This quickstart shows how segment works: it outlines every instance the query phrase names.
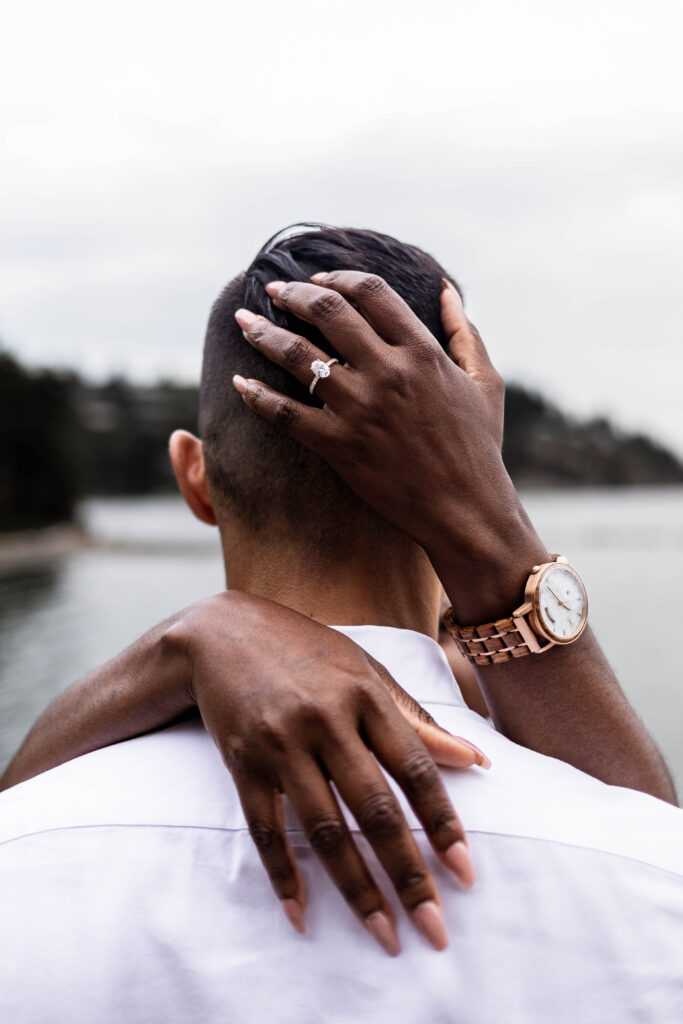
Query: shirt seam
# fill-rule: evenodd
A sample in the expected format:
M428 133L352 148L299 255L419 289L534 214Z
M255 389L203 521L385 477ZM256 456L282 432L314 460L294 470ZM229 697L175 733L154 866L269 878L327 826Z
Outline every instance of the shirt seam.
M187 830L232 833L249 833L248 826L193 825L189 824L128 823L102 822L93 824L58 826L16 836L0 841L0 848L12 843L42 835L60 833L78 830L114 829L164 829ZM501 838L550 844L567 848L577 849L618 859L641 865L656 871L679 878L683 877L683 871L665 867L637 857L592 846L544 837L508 833L494 830L470 828L467 831L469 836L482 835ZM302 828L286 828L285 833L289 836L300 836L306 838ZM410 832L419 833L423 830L418 827L411 827Z

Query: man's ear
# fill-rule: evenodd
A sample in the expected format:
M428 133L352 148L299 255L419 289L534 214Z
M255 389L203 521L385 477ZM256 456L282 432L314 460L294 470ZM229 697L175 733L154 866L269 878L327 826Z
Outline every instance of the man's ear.
M186 430L175 430L171 436L169 442L169 453L179 488L186 502L196 517L202 521L211 525L216 525L216 518L214 514L208 490L202 444L201 440Z

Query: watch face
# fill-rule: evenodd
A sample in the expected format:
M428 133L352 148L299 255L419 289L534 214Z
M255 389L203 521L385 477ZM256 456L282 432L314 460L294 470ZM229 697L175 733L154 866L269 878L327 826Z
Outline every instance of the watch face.
M569 566L562 564L553 564L542 575L535 597L535 611L540 624L551 639L566 643L577 638L583 630L587 616L587 594L578 573Z

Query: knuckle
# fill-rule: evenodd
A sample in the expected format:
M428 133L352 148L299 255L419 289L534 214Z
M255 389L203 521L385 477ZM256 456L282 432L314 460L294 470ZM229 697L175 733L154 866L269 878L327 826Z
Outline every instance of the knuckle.
M255 733L260 748L271 753L284 753L291 741L288 735L287 724L276 710L264 710L259 718Z
M402 361L397 359L393 361L389 380L393 389L400 394L404 394L410 390L412 386L414 375L408 366Z
M324 856L332 856L340 851L345 842L346 830L342 821L338 817L325 816L313 821L307 830L308 839L311 845L316 852Z
M283 710L283 719L289 736L301 735L302 730L315 730L314 735L327 738L327 727L334 712L332 708L332 702L327 694L322 694L319 698L311 694L300 694L288 701Z
M255 342L260 342L267 334L270 325L268 321L261 317L258 317L249 327L245 333L248 335L249 339Z
M259 818L255 818L248 822L249 833L254 843L259 851L264 854L271 853L281 847L282 843L282 838L280 830L272 822Z
M250 771L249 752L246 744L240 737L234 736L228 736L222 740L220 745L226 765L235 779L248 778Z
M404 902L418 904L424 897L424 891L429 883L429 878L425 869L414 863L402 865L394 872L392 879L395 889Z
M505 382L501 374L494 369L491 374L491 386L498 394L503 395L505 392Z
M383 700L384 696L382 684L373 679L368 669L363 666L362 670L358 670L347 686L347 693L351 704L360 714L382 712L386 712L392 702L390 696L386 694L387 701Z
M329 737L329 730L334 721L336 710L334 702L325 695L319 698L313 697L301 701L298 710L297 720L301 722L304 727L310 727L316 730L316 735Z
M353 906L367 902L368 897L376 898L378 892L373 885L368 881L362 878L352 878L340 882L338 887L342 895L347 902Z
M439 847L446 848L456 841L465 839L464 829L450 806L444 804L434 810L429 823L428 831L431 837L438 843Z
M309 343L301 336L295 336L288 339L284 345L282 351L283 357L289 366L297 368L301 367L307 362L309 355Z
M440 774L433 760L426 751L417 753L409 758L403 769L403 788L408 796L420 796L440 785Z
M262 407L267 400L268 394L264 387L259 384L255 384L250 393L250 404L256 407Z
M380 297L388 290L388 286L385 280L377 274L368 274L359 278L355 290L355 294L359 299L368 298Z
M293 295L295 291L297 284L296 282L287 282L279 291L277 297L278 300L281 304L286 305Z
M372 791L360 804L356 816L359 826L370 840L385 841L392 840L400 834L402 825L402 816L400 808L394 796L388 791Z
M318 295L310 301L309 312L314 318L322 320L328 320L336 318L342 311L346 304L344 298L336 292L330 291L326 291Z
M285 400L279 400L275 406L273 419L276 425L281 429L285 431L291 430L295 424L297 419L297 414L296 409L292 402Z
M432 341L427 341L413 347L413 354L419 361L422 367L432 367L439 363L443 357L443 351L440 346Z
M291 865L285 861L282 862L278 861L277 865L268 865L267 868L268 875L272 883L277 887L281 887L291 885L295 880L295 873Z

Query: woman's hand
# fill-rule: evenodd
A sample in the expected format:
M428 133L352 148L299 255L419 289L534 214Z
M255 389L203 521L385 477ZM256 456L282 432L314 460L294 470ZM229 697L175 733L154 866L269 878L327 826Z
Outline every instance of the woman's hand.
M379 276L353 271L335 271L313 275L312 283L273 282L265 286L274 303L317 327L346 361L346 365L332 365L328 376L318 381L316 393L326 403L322 409L305 405L275 392L261 382L237 377L232 381L249 407L322 456L366 503L417 541L426 550L451 600L457 620L464 624L494 621L517 606L529 567L547 560L547 552L530 523L503 464L501 453L504 391L503 381L492 365L479 334L465 316L457 291L445 280L441 296L442 321L448 340L450 357L408 305ZM328 357L308 340L241 309L235 314L248 342L306 384L313 380L312 361Z
M345 365L332 365L329 375L317 383L316 394L326 403L323 409L309 407L277 393L260 382L236 377L235 385L249 407L324 457L355 491L380 514L411 535L430 552L435 531L448 522L451 535L454 516L465 524L467 513L501 506L500 495L513 489L501 462L504 387L475 328L466 318L458 292L445 278L441 301L442 320L449 343L450 358L423 323L381 277L353 271L336 271L313 276L314 283L274 282L265 287L275 304L318 328L345 359ZM247 341L306 385L312 382L311 363L317 359L327 362L328 356L307 340L243 309L235 315Z
M531 567L549 560L548 550L536 533L505 470L500 450L504 388L475 329L468 321L455 294L445 287L441 297L441 311L452 360L402 299L379 277L356 272L337 271L312 275L312 283L273 282L265 286L275 304L317 327L347 362L331 366L329 376L319 380L316 392L326 404L322 409L300 404L253 380L234 379L246 405L325 458L364 501L423 545L451 601L456 620L463 624L490 623L507 616L520 604ZM632 787L676 803L675 791L661 755L630 707L592 632L588 629L575 644L555 647L541 657L517 658L475 670L493 722L500 731L530 748L561 759L610 784ZM235 315L249 343L305 383L312 383L311 361L328 357L308 341L242 309Z
M386 950L396 954L398 945L391 908L372 878L350 834L331 787L332 782L376 852L411 919L438 949L447 942L436 887L379 764L400 784L441 861L467 886L474 878L464 831L445 791L434 762L453 767L488 766L488 758L473 745L446 732L393 679L385 669L345 635L271 601L230 590L192 605L150 630L126 650L63 692L37 721L0 780L1 791L78 756L176 722L198 709L233 775L248 824L274 888L292 925L302 931L306 894L284 829L282 795L286 794L316 852L352 909Z
M331 783L355 818L389 876L411 920L439 950L447 943L436 886L397 802L378 765L382 765L400 784L441 861L467 886L474 880L465 834L443 786L435 761L454 767L489 766L486 757L472 745L447 733L396 683L386 670L345 635L267 600L232 591L195 605L174 629L174 637L187 653L191 667L190 689L206 725L233 776L249 828L274 889L295 929L302 931L306 894L284 827L282 794L286 794L310 843L353 911L389 953L400 951L391 908L369 872L347 826Z

